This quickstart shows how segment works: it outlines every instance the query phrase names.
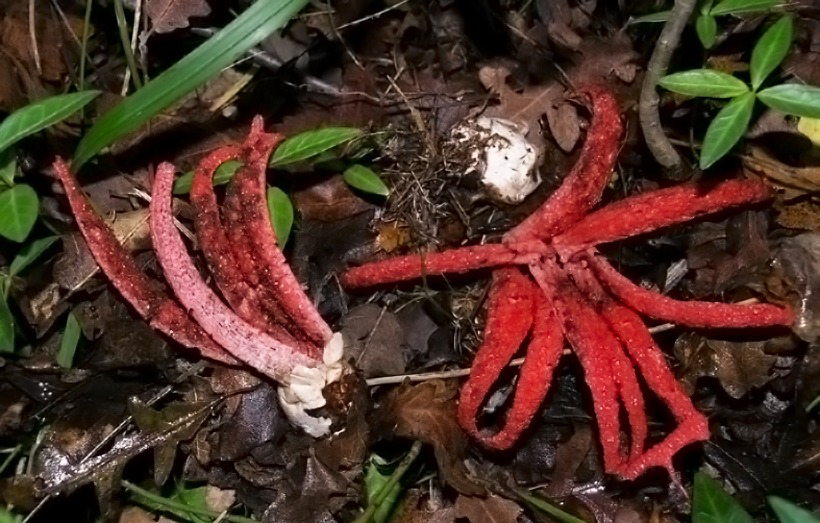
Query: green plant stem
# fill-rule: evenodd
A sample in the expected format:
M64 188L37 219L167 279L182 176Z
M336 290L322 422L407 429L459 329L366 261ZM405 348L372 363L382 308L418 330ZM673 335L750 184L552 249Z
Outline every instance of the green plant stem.
M84 15L82 40L81 43L81 52L79 68L78 91L84 91L85 73L88 40L90 35L90 21L93 3L93 0L86 0L86 7Z
M2 474L11 463L17 456L20 452L22 448L21 444L9 450L8 455L3 461L0 465L0 474Z
M206 508L194 507L162 496L140 487L126 480L122 480L121 484L123 488L152 502L170 509L182 511L202 516L211 519L215 519L220 518L221 514ZM242 516L228 514L221 517L220 521L226 521L234 523L260 523L256 520Z
M142 82L140 78L138 69L134 55L131 48L129 31L128 30L128 25L123 7L122 0L114 0L114 8L119 32L128 67L131 72L132 81L137 89L142 88Z
M417 457L422 447L421 441L415 441L410 450L397 467L388 480L379 490L374 496L372 501L368 507L353 523L369 523L372 519L379 506L383 503L395 486L406 472Z
M696 0L676 0L673 7L656 44L648 64L641 90L639 106L639 119L646 143L651 152L660 165L674 174L678 174L682 169L682 162L680 157L668 140L663 131L658 110L659 98L657 91L658 82L666 73L671 57L679 42L682 33L695 9Z

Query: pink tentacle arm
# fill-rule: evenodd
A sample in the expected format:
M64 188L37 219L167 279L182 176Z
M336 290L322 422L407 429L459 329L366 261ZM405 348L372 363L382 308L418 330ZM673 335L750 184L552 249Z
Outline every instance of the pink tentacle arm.
M757 328L777 326L791 326L794 322L794 313L792 309L764 303L748 304L740 304L700 301L680 301L640 287L621 274L602 256L593 251L584 255L583 259L593 271L602 284L616 297L632 309L652 318L697 328Z
M235 357L262 373L283 384L289 383L291 371L298 365L306 367L315 367L321 365L321 360L311 358L247 323L231 311L206 284L194 265L179 233L174 226L171 208L171 197L175 167L165 162L158 167L152 194L150 209L151 232L156 254L165 274L166 279L180 301L188 310L190 314L209 335Z
M563 338L560 328L551 310L535 284L517 268L506 268L495 271L488 301L488 311L483 343L473 362L473 371L461 391L458 410L458 420L462 427L486 447L499 450L505 450L512 447L529 424L543 401L549 388L551 375L562 354ZM529 332L531 334L526 356L511 404L501 427L496 432L491 434L478 428L477 420L480 416L481 407L501 373L525 340Z
M185 311L167 294L158 288L158 284L141 272L132 258L123 248L112 232L95 212L79 187L67 163L58 157L54 164L54 171L63 186L77 224L92 254L103 272L127 302L131 304L140 316L144 318L155 328L186 347L198 350L202 355L210 359L236 365L237 360L228 354L194 323Z

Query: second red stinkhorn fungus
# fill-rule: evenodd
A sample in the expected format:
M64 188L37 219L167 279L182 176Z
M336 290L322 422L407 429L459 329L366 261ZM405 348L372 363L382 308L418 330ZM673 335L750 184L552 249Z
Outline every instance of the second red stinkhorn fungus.
M561 356L564 339L569 343L583 366L597 420L605 471L632 480L653 466L665 467L675 479L671 458L686 445L709 438L708 421L695 408L670 371L661 352L637 313L687 326L717 328L785 326L793 324L792 310L768 304L729 304L709 302L681 302L641 288L619 274L595 249L596 245L634 236L737 206L762 201L770 197L769 187L759 181L733 180L711 185L683 185L633 196L591 212L600 199L616 161L622 129L616 101L607 90L593 86L581 91L592 107L592 121L578 161L561 186L537 211L507 233L499 244L464 247L437 253L396 257L351 268L343 275L342 282L348 288L368 287L427 276L466 272L484 267L495 267L488 301L485 337L461 394L458 413L461 426L486 447L508 450L525 430L547 394L551 375ZM493 433L478 428L477 415L502 370L526 341L527 348L516 391L502 427ZM650 390L668 406L678 426L661 441L646 450L647 420L638 372ZM620 408L624 408L629 428L629 449L622 449Z
M59 159L54 164L55 173L63 185L78 226L99 266L127 301L154 327L185 346L199 351L202 356L229 364L243 363L280 383L279 396L285 412L298 425L314 436L328 433L330 419L312 417L305 411L323 406L322 388L341 377L343 344L340 333L334 334L310 302L277 247L265 200L265 176L268 158L281 137L264 133L262 119L257 116L244 146L219 148L202 161L195 174L191 197L196 213L196 233L217 286L231 307L223 303L198 272L172 219L172 190L175 168L166 162L158 167L153 187L150 208L150 226L155 252L175 298L142 273L86 199L66 163ZM212 187L213 171L228 159L240 159L243 165L233 177L221 214Z

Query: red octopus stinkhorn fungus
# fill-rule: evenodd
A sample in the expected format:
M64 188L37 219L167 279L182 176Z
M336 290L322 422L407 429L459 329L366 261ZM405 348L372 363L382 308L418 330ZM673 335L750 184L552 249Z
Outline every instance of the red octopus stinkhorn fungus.
M53 168L63 186L79 228L99 266L127 301L155 328L187 347L198 351L204 357L229 364L245 364L280 383L279 397L287 416L313 436L327 434L331 420L311 416L305 411L323 406L322 388L341 377L343 341L339 333L333 333L303 291L278 248L269 219L265 196L267 160L282 136L264 133L262 117L256 117L249 136L241 147L226 147L216 150L202 161L195 173L190 198L196 212L196 234L215 282L230 307L223 303L198 272L173 222L172 190L175 167L165 162L157 168L150 207L150 226L154 249L174 298L142 272L101 219L92 209L65 162L58 158ZM243 165L235 174L220 213L213 187L213 174L217 167L229 159L239 159Z
M760 181L732 180L714 184L690 184L638 194L592 212L609 179L617 157L622 129L616 100L605 88L588 87L580 92L590 103L593 117L579 159L560 187L537 211L506 233L499 244L464 247L438 252L396 257L348 269L341 282L351 289L414 279L426 275L467 272L484 267L494 267L488 302L484 341L476 355L470 375L461 392L458 415L462 428L485 446L501 450L511 448L530 423L547 394L552 373L561 356L566 339L583 366L597 420L605 471L632 480L653 466L665 467L675 479L671 458L686 445L709 438L708 422L680 387L639 314L692 327L725 328L788 326L794 322L792 310L769 304L735 304L678 301L641 288L617 272L596 250L596 245L634 236L741 205L761 202L770 197L770 189ZM477 417L496 380L526 339L528 343L517 387L502 426L495 433L478 428ZM664 439L646 450L647 420L638 373L649 388L669 407L677 425ZM622 448L620 405L624 408L629 428L629 450Z

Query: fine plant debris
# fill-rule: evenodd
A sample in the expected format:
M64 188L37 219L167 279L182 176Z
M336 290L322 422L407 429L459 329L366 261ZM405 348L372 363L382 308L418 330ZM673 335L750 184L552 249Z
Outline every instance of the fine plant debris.
M0 0L0 87L0 523L63 521L129 523L363 523L694 522L820 522L820 114L820 19L814 4L771 0L684 0L617 2L555 0L332 2L297 0L72 0L57 2Z

